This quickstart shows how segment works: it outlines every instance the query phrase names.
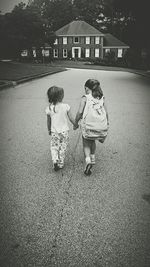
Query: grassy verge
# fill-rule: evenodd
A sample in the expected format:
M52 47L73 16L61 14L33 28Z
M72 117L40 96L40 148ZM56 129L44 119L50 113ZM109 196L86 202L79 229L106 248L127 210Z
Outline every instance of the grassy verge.
M49 64L29 64L25 63L9 62L0 62L0 85L2 85L6 82L4 81L16 81L23 80L27 78L33 77L33 78L38 76L39 75L50 74L58 72L63 71L66 69L62 67L52 66Z

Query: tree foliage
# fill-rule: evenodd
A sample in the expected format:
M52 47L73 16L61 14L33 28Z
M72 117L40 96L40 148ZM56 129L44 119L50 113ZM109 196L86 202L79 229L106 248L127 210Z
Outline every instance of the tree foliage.
M74 19L74 15L73 8L72 0L33 0L31 4L30 5L31 7L35 7L39 9L41 11L41 15L48 21L48 24L52 31L55 31L66 24L70 22Z
M51 31L47 31L47 21L41 14L36 6L27 6L22 3L15 7L11 13L8 13L1 17L1 22L0 33L2 41L0 45L0 50L3 56L13 56L15 57L19 55L21 50L24 49L32 50L34 46L38 47L43 46L44 42L48 42L51 46L54 43L55 37Z
M101 0L92 0L94 1L86 0L74 0L73 7L74 5L74 10L77 18L81 18L87 22L88 23L94 26L98 27L97 18L98 20L99 16L103 10L103 1Z
M126 24L124 28L124 34L125 38L129 38L128 39L131 44L131 46L139 48L144 47L149 47L150 45L150 35L148 31L147 30L148 25L150 24L149 7L149 0L138 1L136 0L113 0L113 5L116 11L126 18L127 18Z

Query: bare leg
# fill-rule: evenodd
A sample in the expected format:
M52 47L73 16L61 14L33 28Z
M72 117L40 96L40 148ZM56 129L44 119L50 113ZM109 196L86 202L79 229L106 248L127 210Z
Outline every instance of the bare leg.
M91 147L90 140L84 139L83 137L82 141L83 139L83 149L85 157L85 158L90 157L91 151Z
M91 143L91 153L90 158L91 156L91 161L92 165L95 165L95 154L96 148L96 144L95 140L92 140Z
M96 149L96 145L95 140L91 140L91 154L95 154Z
M83 137L83 149L85 157L85 167L84 174L86 175L90 175L91 173L91 167L92 167L90 155L91 153L91 144L90 140L84 139Z

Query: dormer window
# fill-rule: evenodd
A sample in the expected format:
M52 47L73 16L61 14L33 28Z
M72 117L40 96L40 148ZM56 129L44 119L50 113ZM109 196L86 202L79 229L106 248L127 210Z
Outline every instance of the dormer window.
M74 43L79 43L79 37L75 37L74 39Z

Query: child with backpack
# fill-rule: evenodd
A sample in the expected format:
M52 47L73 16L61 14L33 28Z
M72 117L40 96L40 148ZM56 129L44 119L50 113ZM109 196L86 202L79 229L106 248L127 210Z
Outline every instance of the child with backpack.
M68 144L69 138L69 134L68 117L70 121L74 126L75 122L74 119L72 115L71 110L69 105L62 102L62 101L64 97L64 89L56 86L53 86L48 89L47 94L49 105L46 109L45 111L47 116L47 124L49 135L51 135L51 141L50 146L53 165L54 170L57 171L63 168L64 166L65 155Z
M92 166L95 164L95 159L96 143L95 141L97 140L102 143L104 142L108 132L109 123L108 118L108 114L103 93L98 80L92 79L88 79L85 84L85 94L81 99L79 109L76 115L75 122L74 130L78 128L78 123L81 119L81 128L83 144L83 148L85 157L85 165L84 174L86 175L90 175Z

